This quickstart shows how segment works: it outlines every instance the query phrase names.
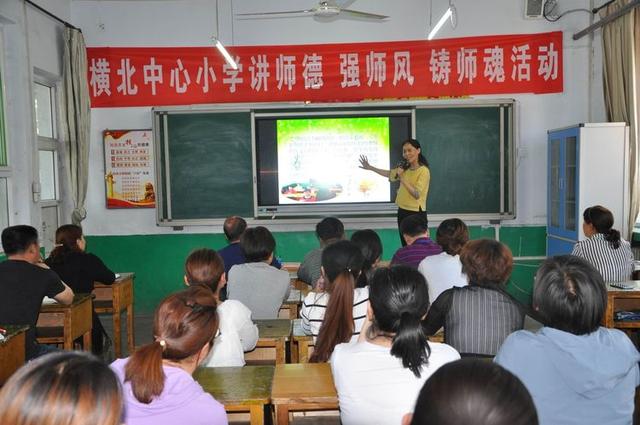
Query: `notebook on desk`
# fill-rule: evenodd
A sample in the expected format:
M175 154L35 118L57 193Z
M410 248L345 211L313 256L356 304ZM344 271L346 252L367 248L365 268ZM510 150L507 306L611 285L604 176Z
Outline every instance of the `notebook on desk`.
M49 297L44 296L46 297L43 298L42 305L56 304L58 302L54 299Z

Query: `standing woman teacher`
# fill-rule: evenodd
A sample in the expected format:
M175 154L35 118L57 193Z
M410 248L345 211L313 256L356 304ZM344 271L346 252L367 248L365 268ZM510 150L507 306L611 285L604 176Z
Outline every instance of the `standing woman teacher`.
M381 176L386 177L391 181L400 181L400 186L398 190L395 202L398 207L397 215L398 229L403 219L411 215L419 214L423 216L427 223L426 202L429 188L430 178L430 174L429 165L425 157L422 155L420 143L414 139L407 139L402 143L403 155L404 160L395 168L388 170L376 168L369 164L368 158L364 155L360 155L360 168L373 171ZM400 230L400 239L403 246L407 245Z

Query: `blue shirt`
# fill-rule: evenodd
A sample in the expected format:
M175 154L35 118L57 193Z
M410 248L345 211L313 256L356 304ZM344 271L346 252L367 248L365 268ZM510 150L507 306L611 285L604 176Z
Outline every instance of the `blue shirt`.
M640 355L628 337L622 331L600 327L588 335L576 335L553 328L544 327L537 332L518 331L508 336L495 358L496 362L515 374L523 383L531 395L538 413L540 425L583 425L587 424L630 425L633 417L635 389L640 383L639 361Z

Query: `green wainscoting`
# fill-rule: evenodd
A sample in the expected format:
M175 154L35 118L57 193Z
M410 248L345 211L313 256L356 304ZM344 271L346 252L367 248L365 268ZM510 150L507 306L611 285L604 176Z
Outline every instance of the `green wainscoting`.
M223 234L163 234L158 235L106 236L87 236L87 250L97 255L112 269L117 272L135 272L135 311L139 314L151 314L162 298L172 292L183 288L183 267L185 258L193 249L201 247L221 248L227 244ZM543 256L545 252L545 226L528 227L500 227L500 238L511 248L515 257L524 256ZM274 234L277 242L277 256L284 261L297 262L302 260L306 252L318 246L314 231L304 232L279 232ZM534 273L540 261L533 260L517 260L507 289L520 301L529 303ZM382 229L377 231L383 242L383 260L389 260L400 245L397 229ZM483 238L494 238L494 228L489 226L471 226L470 231L472 239ZM435 238L435 229L430 230Z

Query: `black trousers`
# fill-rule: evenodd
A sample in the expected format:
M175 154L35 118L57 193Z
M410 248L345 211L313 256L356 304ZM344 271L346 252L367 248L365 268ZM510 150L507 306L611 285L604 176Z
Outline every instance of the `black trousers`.
M406 246L407 245L402 234L401 227L401 223L403 219L409 216L414 215L422 215L424 218L426 223L428 223L427 215L426 211L415 211L398 208L397 213L397 219L399 235L402 246Z

